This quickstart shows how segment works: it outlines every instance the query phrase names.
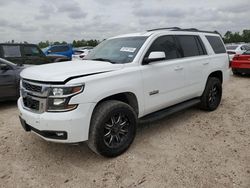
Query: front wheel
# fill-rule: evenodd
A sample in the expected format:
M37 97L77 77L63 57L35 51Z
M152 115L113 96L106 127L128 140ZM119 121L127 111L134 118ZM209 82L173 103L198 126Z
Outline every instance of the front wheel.
M219 105L221 101L222 93L222 85L221 81L217 78L213 77L210 78L209 77L205 88L205 89L201 98L200 108L204 110L211 111L212 111L216 110Z
M136 134L137 118L136 114L132 107L125 103L118 101L113 100L111 101L106 101L98 105L94 111L91 121L88 144L91 149L96 153L102 155L106 157L115 157L121 154L127 150L132 143Z

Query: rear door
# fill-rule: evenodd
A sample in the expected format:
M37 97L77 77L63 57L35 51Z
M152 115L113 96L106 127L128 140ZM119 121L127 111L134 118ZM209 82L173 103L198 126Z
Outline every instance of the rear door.
M183 56L182 60L185 66L185 79L187 82L186 89L186 93L187 97L191 98L196 97L201 93L204 88L204 80L206 80L207 74L206 75L206 70L208 70L209 66L209 57L207 53L204 45L201 39L198 35L177 35L175 36L182 50L182 56Z
M16 82L16 78L15 71L12 67L7 65L8 67L8 69L1 69L0 67L0 98L6 98L13 97L17 96ZM5 64L5 63L0 61L0 64Z

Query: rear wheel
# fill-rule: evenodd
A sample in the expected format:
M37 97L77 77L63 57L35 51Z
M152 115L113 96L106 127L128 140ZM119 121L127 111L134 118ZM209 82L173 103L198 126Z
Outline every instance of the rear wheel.
M236 75L240 75L240 74L236 69L232 69L233 74Z
M218 78L214 77L209 77L205 89L201 98L200 108L204 110L211 111L216 110L220 103L222 94L222 84L220 80Z
M98 154L102 155L106 157L114 157L119 155L126 151L133 141L136 133L137 117L135 112L132 107L125 103L118 101L105 101L97 106L93 113L89 135L89 139L88 144L91 149Z

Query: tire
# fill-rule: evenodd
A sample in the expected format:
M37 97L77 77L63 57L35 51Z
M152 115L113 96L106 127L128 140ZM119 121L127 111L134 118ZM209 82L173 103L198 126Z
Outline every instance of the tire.
M221 101L222 93L222 84L220 80L218 78L214 77L209 77L205 89L201 97L201 99L200 108L207 111L213 111L217 109Z
M239 75L241 74L235 69L232 69L233 74L238 76Z
M137 120L137 116L135 112L132 107L125 103L119 101L111 100L103 102L96 107L94 111L91 119L89 135L88 145L91 150L100 155L107 157L115 157L125 152L129 147L132 143L134 139L136 134Z

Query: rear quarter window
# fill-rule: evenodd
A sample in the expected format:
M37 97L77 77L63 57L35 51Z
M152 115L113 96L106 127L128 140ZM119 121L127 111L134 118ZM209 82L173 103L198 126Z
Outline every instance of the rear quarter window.
M220 37L216 36L206 36L207 39L215 53L216 54L226 53L226 50Z
M21 55L20 46L4 45L2 46L3 52L3 57L7 57L5 58L12 57L21 57Z

